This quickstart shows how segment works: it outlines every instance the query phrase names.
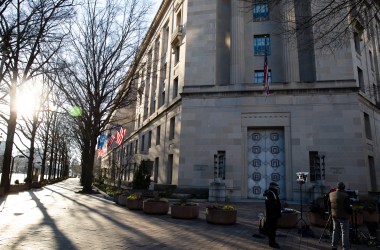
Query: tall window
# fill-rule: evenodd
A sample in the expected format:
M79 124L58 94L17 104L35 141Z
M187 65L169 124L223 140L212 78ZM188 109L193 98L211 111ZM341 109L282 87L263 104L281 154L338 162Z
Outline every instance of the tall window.
M368 114L364 113L364 120L365 130L366 138L370 140L372 140L371 126L370 122L370 118Z
M130 155L133 155L133 142L131 142L129 146L130 146L130 151L129 149Z
M174 139L175 135L175 117L173 117L170 119L170 123L169 138L170 140Z
M373 87L372 90L373 88L373 93L376 103L379 101L378 96L378 88L375 83L374 85L373 83Z
M165 104L166 93L165 92L165 86L163 86L161 94L161 106Z
M378 26L376 26L377 40L378 50L380 50L380 27Z
M158 183L156 182L158 182L158 178L159 164L159 157L156 157L154 163L154 176L153 174L154 178L154 182Z
M178 93L178 77L174 79L173 86L173 100L176 96L177 98Z
M179 61L180 57L180 47L181 46L177 45L173 48L175 57L174 62L176 65Z
M172 176L173 166L174 158L173 154L169 154L168 157L167 175L167 184L172 184Z
M364 84L364 80L363 71L358 67L357 66L358 76L358 81L360 89L363 92L365 92Z
M369 49L369 57L371 69L374 70L373 55L371 51Z
M269 18L269 7L268 0L253 0L252 3L252 7L253 21L261 21L268 20Z
M267 55L270 55L270 36L267 34L263 34L265 35L254 35L254 55L264 55L266 50Z
M149 131L148 136L148 143L147 144L148 148L151 148L151 141L152 135L152 131Z
M139 153L138 152L138 140L136 140L135 143L135 154Z
M142 135L141 142L141 147L140 151L143 152L144 152L145 148L145 135Z
M264 70L257 70L255 71L255 75L254 78L255 76L254 82L257 83L264 83ZM271 70L268 70L268 81L269 83L273 82L271 80Z
M354 39L355 49L358 54L361 54L360 41L361 40L360 36L358 32L354 32Z
M162 54L166 53L168 45L169 37L169 24L167 24L169 23L165 24L165 26L163 30L164 35L163 36L163 44L162 49L164 53Z
M156 131L156 145L160 145L160 137L161 127L159 126L157 126Z
M326 179L325 178L325 158L324 156L320 156L318 151L309 151L309 171L310 175L309 176L309 180L312 182L322 180Z
M226 155L225 151L217 151L217 154L214 155L214 178L219 178L224 180L225 178L225 169L226 165L225 160L226 162Z

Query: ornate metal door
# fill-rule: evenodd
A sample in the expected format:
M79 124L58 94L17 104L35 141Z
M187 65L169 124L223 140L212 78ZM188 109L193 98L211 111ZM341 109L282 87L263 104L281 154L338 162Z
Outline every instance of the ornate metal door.
M268 187L270 182L276 182L280 187L280 198L284 198L285 192L281 192L283 190L285 190L285 165L284 142L284 130L275 128L273 129L252 129L248 130L247 146L248 166L248 198L264 199L263 194Z

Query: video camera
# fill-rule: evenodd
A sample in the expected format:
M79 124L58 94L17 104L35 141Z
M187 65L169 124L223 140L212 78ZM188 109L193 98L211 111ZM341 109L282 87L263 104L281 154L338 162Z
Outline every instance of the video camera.
M296 173L297 177L297 183L301 184L305 184L303 183L307 182L307 177L308 179L309 172L298 172Z
M347 189L345 190L348 195L349 195L351 203L352 202L358 202L359 200L359 192L360 191L351 189Z

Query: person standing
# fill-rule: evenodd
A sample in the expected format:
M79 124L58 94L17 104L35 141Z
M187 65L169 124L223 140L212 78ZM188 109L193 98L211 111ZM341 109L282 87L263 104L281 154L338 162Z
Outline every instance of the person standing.
M330 204L331 214L333 222L332 247L333 250L337 248L338 242L340 235L339 236L341 230L342 245L343 249L349 249L349 218L352 213L352 209L350 205L350 199L349 195L345 191L345 185L342 181L337 184L337 189L329 194L329 198Z
M276 241L276 236L277 224L278 220L281 216L281 204L278 193L279 187L277 183L273 182L271 182L268 189L264 192L263 196L265 196L266 218L266 224L269 242L269 246L275 248L280 248L278 243Z

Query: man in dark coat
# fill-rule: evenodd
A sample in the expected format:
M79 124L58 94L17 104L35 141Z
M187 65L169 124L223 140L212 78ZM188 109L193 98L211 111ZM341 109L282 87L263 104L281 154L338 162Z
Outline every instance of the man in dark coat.
M268 232L269 246L275 248L279 248L279 246L275 239L276 235L277 225L278 220L281 216L281 203L279 198L278 191L279 187L277 183L273 182L271 182L268 189L264 192L265 199L266 215L266 220L267 228Z

